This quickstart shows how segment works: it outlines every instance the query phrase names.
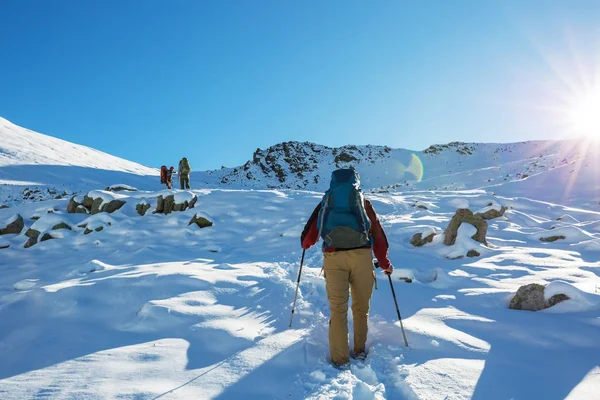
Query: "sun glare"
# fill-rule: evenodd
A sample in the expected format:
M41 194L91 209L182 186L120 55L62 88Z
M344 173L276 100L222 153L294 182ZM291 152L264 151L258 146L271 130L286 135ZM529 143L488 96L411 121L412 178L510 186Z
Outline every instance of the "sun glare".
M572 109L570 111L570 116L573 132L578 136L584 136L590 139L600 140L600 87L597 87L593 90L592 90L573 103Z

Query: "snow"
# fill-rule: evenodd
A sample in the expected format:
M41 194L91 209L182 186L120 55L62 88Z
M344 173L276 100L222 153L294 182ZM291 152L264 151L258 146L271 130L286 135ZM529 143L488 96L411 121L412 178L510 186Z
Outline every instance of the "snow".
M6 219L1 223L0 224L0 228L4 228L16 221L19 217L19 214L13 214L12 216Z
M328 304L319 245L306 251L292 328L289 324L301 255L298 236L322 194L314 191L266 189L276 181L261 178L251 190L239 179L219 187L215 182L233 171L214 174L202 190L164 191L156 176L141 176L121 171L114 175L73 166L58 171L51 164L17 172L29 180L53 185L57 178L71 181L70 194L85 194L119 181L140 188L140 192L112 193L97 191L104 200L119 198L128 202L120 211L109 215L65 214L69 197L32 202L13 196L23 189L12 181L11 166L0 166L0 178L13 183L0 188L0 203L10 196L11 209L0 209L0 220L40 213L40 220L24 222L44 232L64 220L76 230L51 231L55 238L24 249L25 235L5 235L0 241L11 246L0 252L0 398L8 400L34 398L88 398L185 399L189 398L382 399L593 399L600 390L600 263L595 245L600 241L600 211L590 170L578 176L570 190L559 182L571 174L553 160L579 157L554 142L498 145L477 145L473 155L464 157L451 148L436 155L421 153L427 174L421 182L398 180L399 174L376 174L396 166L402 152L392 149L383 161L360 172L368 188L400 183L403 189L367 192L387 233L394 270L392 280L410 347L404 345L387 277L377 270L378 286L371 299L367 360L352 360L349 370L338 370L328 363ZM442 232L458 208L483 209L491 203L513 207L506 217L489 221L487 247L471 239L475 227L462 225L455 246L444 246L442 233L429 245L415 249L409 242L415 232ZM546 296L563 292L571 298L539 313L508 310L507 303L520 286L532 283L546 284ZM169 214L135 213L135 203L153 203L157 196L169 193L188 199L199 196L198 208ZM26 147L4 156L14 160L60 158L61 148ZM193 214L206 216L215 226L202 229L187 226ZM541 155L538 165L559 165L550 171L526 170ZM546 244L539 237L563 233L568 239ZM201 187L209 172L192 175L192 187ZM482 254L477 258L446 259L450 256L463 256L473 248ZM84 234L81 224L92 228L104 226L103 231ZM531 175L525 183L515 177L513 170ZM316 175L332 165L322 157ZM419 202L428 206L428 212L412 207Z
M531 235L531 237L537 240L541 240L543 238L547 238L555 236L563 236L566 238L558 240L563 240L569 243L575 243L580 242L587 241L594 238L595 236L586 231L575 226L568 226L554 229L542 232L538 232Z
M544 290L544 295L547 301L553 296L559 294L567 295L569 299L564 301L549 309L547 309L547 312L577 312L595 310L600 310L600 296L584 292L576 287L564 281L552 281Z
M14 289L17 290L28 290L33 289L36 285L38 280L36 279L25 279L14 284Z
M124 184L113 184L115 185L111 185L107 188L110 190L118 189L122 189L128 191L138 191L138 189L132 186Z
M59 224L64 223L70 226L73 224L63 215L54 214L50 213L51 214L46 214L41 216L41 218L34 222L31 228L40 232L44 232Z
M3 140L0 144L0 167L26 165L45 165L93 168L114 171L123 171L135 174L157 175L157 170L98 151L88 147L75 144L20 127L0 117L0 136Z
M192 192L188 191L177 191L174 195L174 202L177 204L182 204L187 201L188 203L192 201L195 196Z

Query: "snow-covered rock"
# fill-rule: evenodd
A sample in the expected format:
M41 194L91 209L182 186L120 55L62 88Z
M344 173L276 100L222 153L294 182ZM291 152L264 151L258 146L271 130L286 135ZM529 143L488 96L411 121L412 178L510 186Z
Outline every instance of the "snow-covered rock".
M537 311L549 308L561 302L569 299L568 295L560 291L565 288L562 286L556 286L551 287L549 293L545 293L545 286L538 284L529 284L519 288L517 292L510 302L509 308L517 310Z
M24 221L22 216L18 214L15 214L0 224L0 235L13 234L20 234L24 227Z
M171 194L163 195L159 195L157 199L157 205L156 209L153 213L158 213L169 214L174 211L184 211L188 209L194 208L196 203L198 199L198 196L190 192L184 191Z

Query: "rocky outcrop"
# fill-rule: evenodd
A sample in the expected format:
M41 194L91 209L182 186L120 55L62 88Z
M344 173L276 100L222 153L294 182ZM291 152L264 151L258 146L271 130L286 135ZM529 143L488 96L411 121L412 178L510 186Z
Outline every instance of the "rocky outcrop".
M487 241L486 238L488 226L487 221L480 216L473 215L473 212L468 209L459 209L451 220L445 232L444 244L448 246L454 245L458 234L458 230L463 223L467 223L473 225L477 230L476 234L472 238L479 242L487 245Z
M79 202L77 197L73 196L69 201L67 208L67 213L85 213L94 215L102 212L113 213L122 207L126 202L126 201L114 198L107 200L106 196L94 196L94 192L91 192L84 196L81 202Z
M176 203L175 195L169 195L164 198L161 194L157 199L157 205L156 209L154 213L168 214L174 211L184 211L188 209L194 208L198 198L195 194L190 199L186 199L179 203Z
M435 233L432 233L424 238L422 233L418 233L413 236L411 240L411 244L416 247L420 247L432 242L435 236Z
M0 204L0 209L5 209L9 208L9 206L4 204L2 204L1 206Z
M546 300L544 294L545 286L538 284L530 284L520 287L515 295L512 299L509 306L510 309L520 310L535 311L542 310L553 306L570 298L564 294L557 294L553 296L548 300Z
M204 217L200 216L197 213L190 221L188 225L189 226L193 224L196 224L199 228L203 228L212 226L214 224L213 223Z
M24 228L24 220L22 216L18 214L17 215L10 219L13 221L5 225L5 227L0 229L0 235L11 234L17 234L21 233Z

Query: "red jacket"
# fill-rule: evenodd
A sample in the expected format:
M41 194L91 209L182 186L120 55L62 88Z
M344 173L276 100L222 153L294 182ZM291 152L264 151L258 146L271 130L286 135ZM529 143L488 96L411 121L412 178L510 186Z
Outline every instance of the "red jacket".
M380 265L383 269L388 269L390 265L388 254L389 245L384 231L380 223L377 215L371 203L365 199L365 210L371 223L370 233L373 239L373 252ZM301 245L303 249L307 249L316 244L319 239L319 235L317 223L317 218L321 207L321 203L319 203L312 214L305 226L301 238ZM326 248L324 252L344 251L333 248Z

